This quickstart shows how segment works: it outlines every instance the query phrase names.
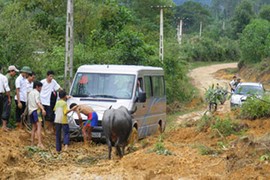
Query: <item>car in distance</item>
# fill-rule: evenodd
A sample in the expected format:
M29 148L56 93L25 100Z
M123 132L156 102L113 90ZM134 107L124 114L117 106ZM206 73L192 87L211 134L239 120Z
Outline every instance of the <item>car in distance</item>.
M243 103L246 101L247 97L254 96L261 98L263 95L265 91L265 90L262 84L261 83L251 82L241 82L243 83L239 83L236 88L231 97L230 106L231 104L231 109L235 108L236 107L241 107L242 103Z

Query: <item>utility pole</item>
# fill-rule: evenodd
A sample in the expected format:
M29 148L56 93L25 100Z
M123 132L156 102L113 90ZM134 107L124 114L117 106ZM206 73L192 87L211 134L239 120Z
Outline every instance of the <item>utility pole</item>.
M184 20L189 18L182 18L178 17L177 20L178 21L179 19L179 22L177 28L177 40L180 45L182 43L183 31L183 20Z
M162 63L163 63L164 57L164 53L163 38L163 7L161 7L160 10L160 36L159 51L159 57Z
M151 8L156 8L160 9L160 35L159 50L159 58L162 63L163 63L164 57L164 48L163 44L164 46L163 41L163 9L166 8L170 8L173 6L151 6Z
M184 20L180 19L179 32L179 44L183 43L182 42L182 33L183 21Z
M202 21L200 21L200 28L199 35L201 38L202 34Z
M222 25L222 29L224 32L225 28L225 20L223 20Z
M67 91L70 89L72 81L73 75L73 58L74 46L73 27L73 0L67 0L67 9L66 28L66 33L65 52L65 72L64 76L65 82L65 90Z
M179 24L178 29L179 27L178 32L178 37L177 40L178 38L178 43L181 44L182 42L182 32L183 20L180 18Z

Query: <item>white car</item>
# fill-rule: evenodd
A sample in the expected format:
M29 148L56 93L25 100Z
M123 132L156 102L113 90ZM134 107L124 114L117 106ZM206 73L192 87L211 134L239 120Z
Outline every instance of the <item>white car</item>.
M261 98L265 91L265 90L262 84L261 83L247 82L243 82L238 84L233 94L232 94L230 103L231 105L231 109L237 107L241 106L243 102L245 102L247 98L248 97L254 95L259 98Z

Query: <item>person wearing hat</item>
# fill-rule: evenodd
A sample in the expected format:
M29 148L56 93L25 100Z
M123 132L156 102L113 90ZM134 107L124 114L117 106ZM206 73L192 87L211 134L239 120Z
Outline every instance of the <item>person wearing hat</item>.
M16 106L16 119L17 129L18 127L22 128L22 125L21 116L24 112L26 107L27 97L27 79L28 75L32 73L32 70L27 66L23 66L23 67L20 71L20 75L17 77L15 82L16 92L15 100Z
M10 65L8 68L8 73L6 75L7 81L8 79L8 83L10 90L10 102L9 104L8 96L5 96L4 101L2 117L1 117L3 121L4 122L8 123L10 117L11 111L12 99L15 95L16 91L15 84L16 77L16 73L20 71L13 65ZM5 130L9 130L6 125Z
M6 97L7 99L7 103L9 104L11 103L10 94L10 89L8 84L8 80L6 76L3 75L1 71L2 69L1 65L0 68L0 113L2 116L4 105L4 101ZM2 129L6 131L7 129L8 131L7 126L7 120L2 118L3 126L2 124Z

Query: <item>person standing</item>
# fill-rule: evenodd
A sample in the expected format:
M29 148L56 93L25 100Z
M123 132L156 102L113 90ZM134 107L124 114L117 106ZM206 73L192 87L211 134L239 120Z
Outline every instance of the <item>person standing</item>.
M1 71L2 69L1 65L0 68L0 108L1 118L3 123L2 128L5 132L6 131L8 130L7 125L7 118L5 116L5 110L3 111L4 106L5 106L6 103L6 107L7 106L11 104L10 91L9 84L8 86L8 81L7 77L3 75Z
M63 128L64 136L63 143L65 147L65 150L67 150L69 143L69 127L68 123L67 116L68 109L66 99L67 101L67 95L65 91L59 91L59 98L60 98L56 103L55 108L54 106L55 117L55 121L54 119L56 131L56 151L59 152L62 150L61 135L62 130Z
M240 82L241 84L241 79L242 78L238 77L235 83L235 89L237 87Z
M229 84L231 89L231 93L233 93L236 87L235 84L236 86L237 77L234 75L232 80L231 80Z
M32 72L30 68L31 67L25 66L20 70L20 75L16 78L15 82L16 92L15 100L16 106L16 117L17 127L23 128L22 127L22 121L21 117L24 112L26 107L27 97L27 79L28 77Z
M27 81L26 80L27 91L26 89L28 95L31 91L32 90L34 89L35 73L32 71L32 73L28 74Z
M38 142L38 147L44 149L44 147L42 143L42 137L41 133L42 125L42 116L46 116L46 112L44 108L41 103L40 98L40 92L42 88L42 83L38 81L35 81L33 86L34 88L28 95L28 100L27 98L28 106L28 113L30 117L30 121L32 125L31 138L31 145L33 146L34 144L35 134L37 134Z
M8 83L10 90L10 102L9 104L8 97L9 96L5 96L4 99L4 103L2 117L3 122L7 125L11 114L12 98L15 97L16 92L15 83L16 77L16 73L20 71L13 65L10 65L8 68L8 73L6 75L8 82ZM8 130L10 129L3 125L4 130Z
M49 132L53 132L54 119L53 110L51 106L51 102L50 101L52 92L55 90L56 91L63 90L54 78L54 72L50 70L47 72L47 76L45 79L41 80L41 82L43 85L40 95L41 99L41 102L44 107L46 112L45 121L46 122L47 120L48 124L48 128ZM46 124L45 122L45 126L46 128Z

